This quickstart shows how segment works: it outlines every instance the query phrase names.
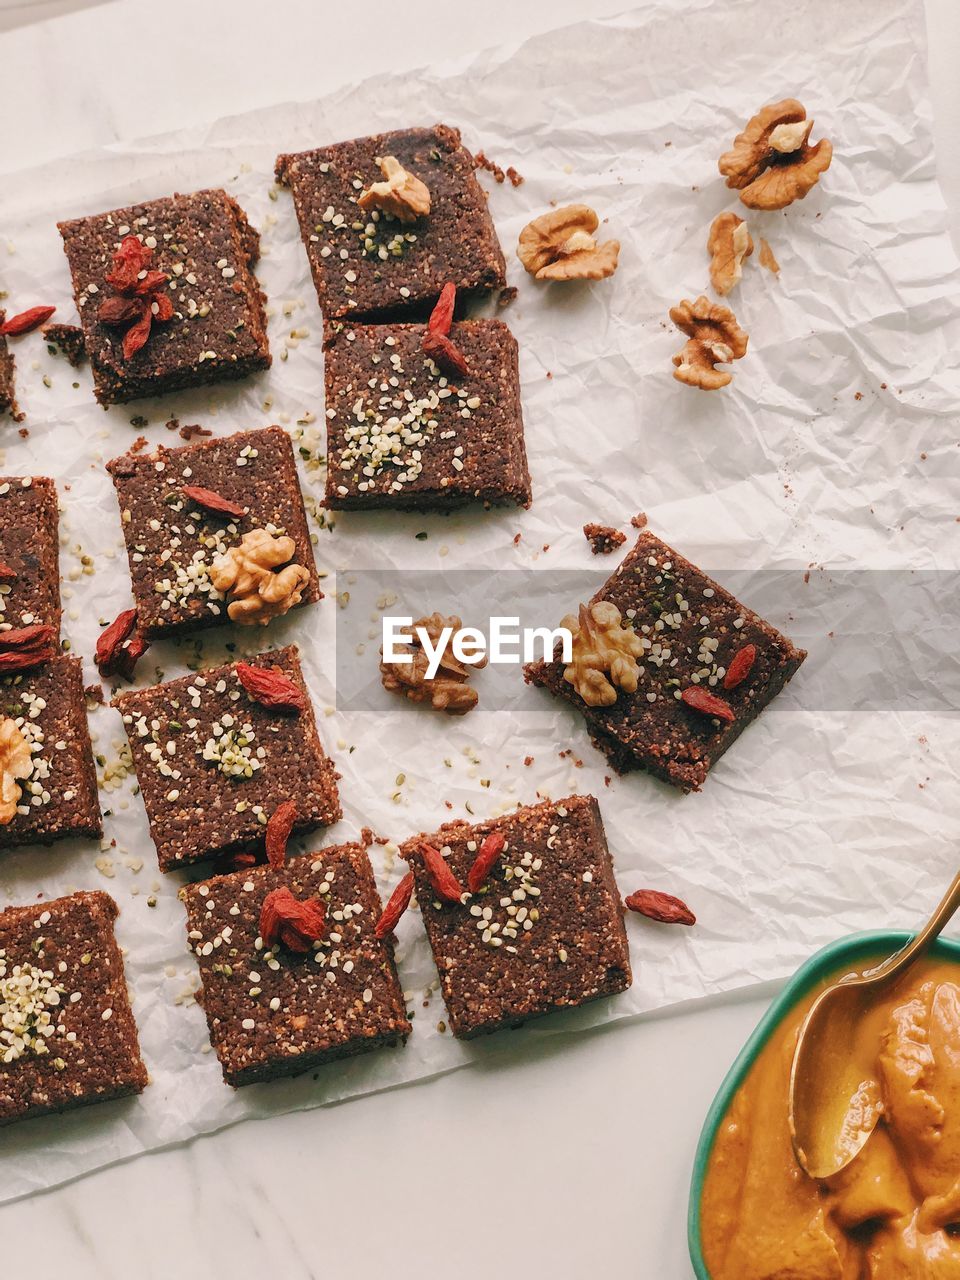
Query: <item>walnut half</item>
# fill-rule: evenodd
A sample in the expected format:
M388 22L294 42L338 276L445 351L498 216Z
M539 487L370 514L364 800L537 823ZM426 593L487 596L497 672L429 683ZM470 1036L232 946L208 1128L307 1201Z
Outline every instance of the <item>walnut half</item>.
M452 654L449 644L444 650L437 673L432 679L428 677L429 659L417 636L417 629L422 628L429 637L432 645L436 646L444 628L451 627L454 635L462 629L462 620L454 615L447 617L435 612L417 620L400 632L410 643L395 646L399 652L409 655L411 661L404 663L380 662L381 683L386 690L418 703L429 701L434 709L453 715L464 715L478 704L478 692L467 684L470 670L485 667L488 659L484 656L466 667Z
M562 619L561 625L570 631L572 639L572 662L564 669L563 678L570 683L588 706L611 706L617 701L618 689L628 692L636 692L640 672L636 659L643 651L642 641L633 630L623 626L620 610L611 602L602 601L587 605L580 605L577 617L569 615Z
M13 718L5 717L0 720L0 825L8 825L15 817L22 792L19 782L30 777L33 771L33 760L30 746Z
M411 223L430 214L431 198L429 190L422 181L403 167L394 156L386 156L378 160L384 181L372 184L361 192L356 202L363 209L376 208L393 216L403 223Z
M732 149L720 157L719 170L726 178L728 187L739 189L741 202L749 208L761 210L781 209L806 196L832 161L832 145L826 138L811 146L809 138L814 122L806 119L805 109L799 101L789 98L762 108L736 137Z
M753 253L753 242L746 223L734 213L726 212L717 216L711 226L706 249L711 256L710 269L711 281L716 292L724 297L742 279L742 261Z
M717 369L715 365L741 358L747 351L748 335L739 327L733 312L728 308L701 295L694 303L686 299L670 310L670 318L689 338L682 351L673 357L674 378L686 384L705 390L719 389L731 382L732 374L728 371Z
M254 529L244 535L240 543L215 559L210 569L210 580L215 589L228 597L228 618L240 625L266 625L275 617L282 615L301 602L303 590L310 581L310 573L303 565L290 562L297 548L292 537L272 534L265 529Z
M617 269L620 245L615 239L598 244L593 234L598 229L599 219L595 211L581 203L552 210L531 221L520 233L517 254L526 270L540 280L603 279L611 275Z

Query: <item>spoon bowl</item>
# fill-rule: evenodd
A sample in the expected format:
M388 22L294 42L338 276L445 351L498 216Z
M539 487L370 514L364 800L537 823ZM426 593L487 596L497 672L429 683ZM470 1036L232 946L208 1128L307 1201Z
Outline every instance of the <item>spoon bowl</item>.
M790 1133L797 1162L814 1179L828 1178L848 1166L864 1146L883 1112L879 1081L863 1077L849 1052L850 1032L881 989L899 980L938 936L960 904L960 876L959 872L925 927L902 948L880 964L849 973L825 989L811 1007L799 1031L791 1070L788 1112Z

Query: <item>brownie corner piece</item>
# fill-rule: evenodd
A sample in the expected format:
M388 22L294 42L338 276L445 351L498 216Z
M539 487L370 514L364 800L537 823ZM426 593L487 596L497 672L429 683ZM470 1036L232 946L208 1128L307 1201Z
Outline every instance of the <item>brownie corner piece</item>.
M7 822L0 822L0 849L30 844L48 844L56 840L74 836L102 837L103 828L83 684L82 660L68 656L57 656L36 668L0 679L0 725L6 725L15 745L25 742L31 754L29 773L15 781L19 792L15 811Z
M434 303L448 280L467 293L480 294L505 287L505 261L470 152L462 145L459 130L442 124L429 128L402 129L279 157L276 166L277 181L290 186L323 317L384 317L412 308L425 311ZM383 179L378 160L390 156L426 185L430 195L430 212L407 223L380 209L361 209L357 201L362 191Z
M228 622L229 601L214 586L210 572L214 559L240 544L244 536L260 530L290 538L295 546L291 562L301 565L310 576L301 593L300 606L315 603L322 598L307 518L290 436L282 427L274 426L219 437L213 437L172 449L161 446L149 453L126 454L107 462L118 500L140 630L148 639ZM207 489L243 513L226 516L203 506L187 489Z
M36 624L49 625L54 629L55 642L59 641L61 618L59 563L59 508L57 491L53 479L43 476L0 476L0 560L5 568L0 578L0 631L15 629Z
M295 645L251 657L248 664L277 675L285 688L298 694L298 706L271 706L249 692L235 662L147 688L129 690L116 696L112 703L121 713L161 870L165 872L226 853L264 848L266 822L283 801L293 801L298 809L294 831L306 831L337 822L341 816L336 769L323 750Z
M359 844L348 844L297 857L277 869L266 864L185 887L181 892L187 912L188 945L196 958L202 984L202 1001L213 1045L227 1083L235 1087L300 1073L334 1060L405 1041L411 1030L390 944L374 935L382 906L366 850ZM286 890L298 901L315 901L323 904L324 921L321 936L300 951L261 935L261 913L266 897L277 890Z
M469 503L530 506L531 492L520 395L517 344L508 327L496 319L455 323L450 336L467 360L467 374L447 377L421 348L425 326L418 324L327 325L325 336L325 367L327 458L326 506L336 509L392 508L422 511L447 509Z
M518 1025L531 1018L622 992L631 985L632 975L622 905L596 799L579 795L518 809L512 815L474 825L458 822L404 842L400 851L413 870L423 920L440 977L442 991L454 1035L464 1039ZM441 853L462 887L485 839L496 832L504 839L503 851L480 889L457 903L439 900L421 849L425 842Z
M78 892L49 902L10 907L0 913L0 1124L139 1093L149 1084L126 986L122 955L113 932L118 909L110 895L98 892Z
M270 366L263 295L252 269L259 255L259 236L236 201L220 188L157 199L105 213L58 223L69 264L86 353L92 367L96 398L105 405L243 377ZM153 314L145 344L127 356L123 341L133 325L142 321L144 299L133 286L124 289L106 281L123 240L135 236L144 248L144 275L157 272L164 276L145 299Z
M565 677L563 661L537 662L524 668L524 678L574 706L584 717L591 740L620 774L639 768L686 792L700 789L714 764L789 681L807 655L769 623L738 601L731 593L650 532L643 532L622 562L589 602L615 604L623 624L637 634L637 692L618 690L610 706L589 705Z
M16 398L15 375L15 358L9 347L6 336L0 333L0 416L7 413L17 422L22 421L24 416L20 410ZM0 308L0 326L5 321L5 312Z

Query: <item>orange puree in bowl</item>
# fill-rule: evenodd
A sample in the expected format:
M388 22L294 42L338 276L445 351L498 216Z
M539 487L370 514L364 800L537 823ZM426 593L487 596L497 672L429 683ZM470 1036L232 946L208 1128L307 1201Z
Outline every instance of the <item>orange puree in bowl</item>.
M787 1120L789 1076L798 1030L821 985L794 1007L761 1050L719 1127L709 1161L701 1202L701 1244L713 1280L960 1280L960 964L932 958L917 962L900 983L869 995L859 1018L849 1026L848 1051L867 1080L876 1081L881 1102L881 1120L856 1159L841 1174L822 1182L812 1180L795 1162Z

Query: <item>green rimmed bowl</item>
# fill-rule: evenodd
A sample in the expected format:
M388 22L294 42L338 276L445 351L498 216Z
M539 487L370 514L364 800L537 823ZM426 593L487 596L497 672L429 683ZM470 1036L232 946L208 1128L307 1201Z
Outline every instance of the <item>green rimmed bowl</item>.
M688 1248L697 1280L712 1280L702 1255L701 1240L700 1205L709 1160L719 1127L747 1074L775 1029L794 1006L821 982L856 966L857 961L891 954L906 944L915 935L902 931L874 931L847 936L827 945L801 966L772 1003L748 1040L722 1083L709 1110L701 1132L694 1163L688 1211ZM931 945L927 954L960 963L960 942L941 938Z

